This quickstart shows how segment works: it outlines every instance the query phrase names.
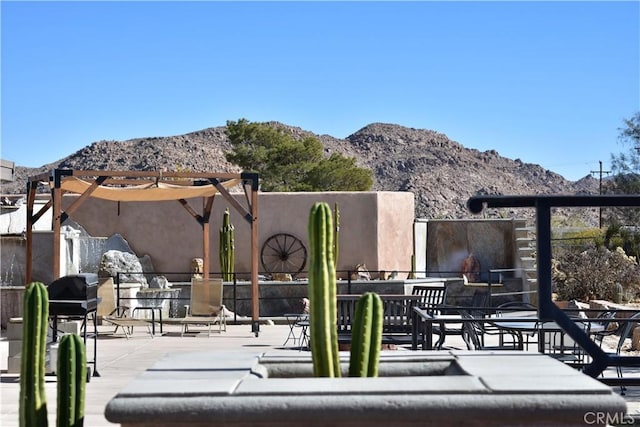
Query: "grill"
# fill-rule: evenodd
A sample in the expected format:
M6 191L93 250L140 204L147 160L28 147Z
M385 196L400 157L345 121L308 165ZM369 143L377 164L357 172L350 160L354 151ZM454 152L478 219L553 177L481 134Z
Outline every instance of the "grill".
M86 362L94 365L93 376L99 376L97 369L97 340L98 334L97 327L98 285L98 276L94 273L85 273L74 275L64 276L51 282L48 287L49 303L49 314L52 318L53 342L57 341L57 330L59 318L74 319L82 319L81 333L83 337L85 345L88 337L93 339L93 361ZM87 332L89 318L92 313L93 333ZM90 379L91 370L88 366L87 373L87 383Z
M83 316L89 313L97 310L98 300L98 278L96 273L84 273L82 274L64 276L52 282L48 285L49 303L49 312L51 316Z

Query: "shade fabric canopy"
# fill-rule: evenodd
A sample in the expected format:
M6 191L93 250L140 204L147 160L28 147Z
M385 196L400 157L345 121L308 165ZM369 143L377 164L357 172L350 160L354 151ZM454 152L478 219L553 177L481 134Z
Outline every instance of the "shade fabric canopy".
M27 185L26 271L25 278L25 287L31 282L33 266L33 224L39 220L48 209L53 209L53 247L51 261L53 279L60 277L61 256L60 249L62 223L74 213L89 197L115 202L147 202L178 201L185 209L201 225L203 238L202 244L204 265L203 276L209 278L210 243L210 219L214 196L220 194L236 209L249 224L251 231L251 277L252 299L252 331L258 336L259 326L258 250L258 228L257 224L259 179L258 174L253 172L231 173L146 171L120 171L56 169L28 178ZM48 185L52 198L35 213L34 206L39 184ZM229 189L240 185L246 197L246 207L230 194ZM62 198L65 192L80 195L75 200L63 209ZM197 212L186 199L203 199L201 214Z
M144 184L125 187L112 187L103 185L99 185L91 192L90 197L112 201L129 202L156 201L166 201L202 197L211 197L220 191L212 184L198 186L178 185L160 181ZM93 184L87 181L74 177L65 177L60 184L63 191L79 194L83 194L91 188ZM242 179L232 179L219 183L225 188L231 188L242 183Z

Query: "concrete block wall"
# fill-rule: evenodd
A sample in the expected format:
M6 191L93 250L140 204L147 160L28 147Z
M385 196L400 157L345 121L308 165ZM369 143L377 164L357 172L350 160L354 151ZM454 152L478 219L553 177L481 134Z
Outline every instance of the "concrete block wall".
M7 362L7 373L20 373L21 358L20 358L22 347L22 318L11 318L8 323L6 336L8 345Z

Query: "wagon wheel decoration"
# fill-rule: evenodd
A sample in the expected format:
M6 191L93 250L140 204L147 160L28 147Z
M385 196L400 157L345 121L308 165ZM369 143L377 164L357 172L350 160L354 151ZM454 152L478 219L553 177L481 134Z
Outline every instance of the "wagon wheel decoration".
M289 273L294 276L302 271L306 265L307 251L301 240L291 234L285 233L278 233L268 238L262 246L261 255L262 266L267 273Z

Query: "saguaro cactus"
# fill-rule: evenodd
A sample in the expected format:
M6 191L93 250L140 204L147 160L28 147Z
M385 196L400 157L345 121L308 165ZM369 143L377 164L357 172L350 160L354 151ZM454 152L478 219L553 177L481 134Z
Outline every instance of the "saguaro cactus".
M57 393L57 427L80 427L84 425L85 389L86 383L87 370L86 363L86 353L85 346L80 336L73 334L67 334L62 337L59 345L58 354L57 377L58 382Z
M341 370L338 350L337 331L336 294L336 280L333 253L334 232L331 211L328 204L320 202L313 205L310 212L308 224L308 234L310 250L309 274L311 350L315 377L341 377Z
M48 293L46 287L41 282L32 282L25 291L23 311L23 335L21 359L19 419L20 427L39 427L48 425L45 386L45 363L48 315Z
M369 292L361 296L356 305L354 320L352 328L351 348L349 370L349 376L354 377L378 377L378 372L383 322L383 306L381 298L375 293Z
M334 235L333 252L334 264L336 269L338 268L339 246L339 240L340 218L340 214L337 202L334 205Z
M220 263L223 281L233 281L234 265L234 253L235 249L234 244L234 227L231 223L229 209L226 208L223 217L223 224L220 230Z

